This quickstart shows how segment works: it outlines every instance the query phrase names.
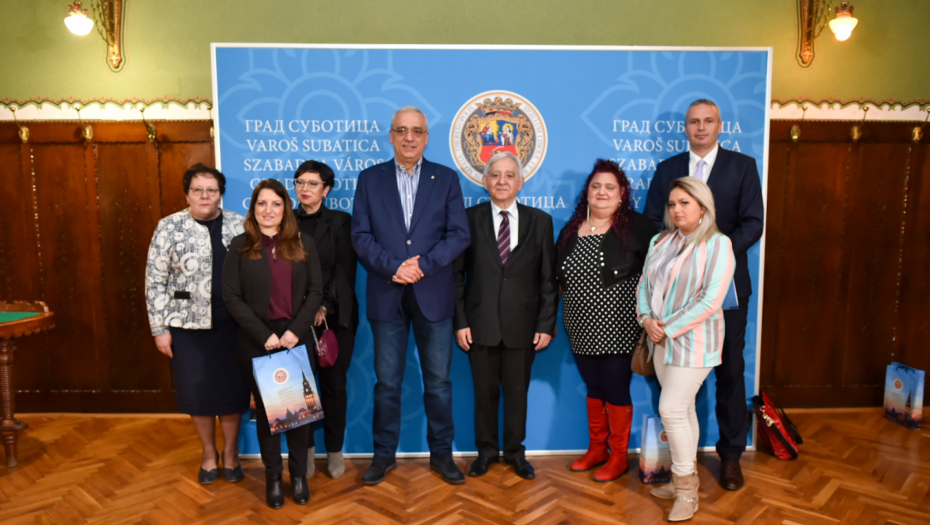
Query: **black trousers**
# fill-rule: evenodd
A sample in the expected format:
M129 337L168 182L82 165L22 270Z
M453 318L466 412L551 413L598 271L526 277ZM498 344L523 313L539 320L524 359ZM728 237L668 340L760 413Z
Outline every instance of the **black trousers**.
M262 346L245 352L240 349L239 360L242 371L248 381L256 402L256 424L262 462L265 466L266 477L275 477L283 473L283 465L280 433L272 436L264 405L252 371L252 364L251 359L266 354ZM284 432L289 450L288 461L289 472L292 477L299 476L305 476L307 472L308 451L311 432L311 425L304 425ZM276 335L281 336L290 324L290 320L274 320L270 322ZM308 351L312 348L308 344ZM284 351L279 349L275 351Z
M318 374L322 408L325 416L322 422L324 433L324 443L327 452L339 452L343 449L346 426L347 400L347 374L353 354L356 330L345 327L339 326L329 316L326 321L333 330L337 340L339 351L337 359L334 365L330 367L318 367ZM311 433L310 440L310 446L315 446L315 442Z
M523 443L526 435L527 395L531 377L531 370L536 352L532 346L516 349L506 348L502 343L494 347L490 347L474 344L468 353L472 371L475 395L475 426L476 446L480 456L497 458L500 451L498 436L498 412L500 396L503 390L504 406L504 458L509 461L525 457L525 447Z
M725 336L722 353L722 363L715 368L716 382L716 412L719 428L720 436L715 449L722 460L739 460L746 447L748 427L747 404L744 375L745 369L744 351L749 298L739 297L739 309L724 311L725 327Z
M573 355L581 376L587 388L587 397L603 401L615 406L632 406L630 387L633 373L631 367L632 353L586 355L574 353Z

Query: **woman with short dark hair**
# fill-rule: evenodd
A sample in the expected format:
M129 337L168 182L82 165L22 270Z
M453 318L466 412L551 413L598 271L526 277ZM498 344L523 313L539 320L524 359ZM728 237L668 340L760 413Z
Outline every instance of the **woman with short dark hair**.
M346 426L347 396L347 371L351 362L359 316L359 310L355 292L357 257L351 245L351 214L328 208L324 202L334 184L335 177L332 169L324 163L310 159L299 166L294 175L295 192L300 203L294 212L300 230L315 241L323 275L323 301L314 321L318 331L327 326L333 330L338 344L338 357L334 365L319 369L320 394L325 416L323 420L324 440L327 453L327 473L336 480L344 474L343 448ZM311 434L309 473L313 472L314 441Z
M228 248L233 237L243 232L243 217L231 211L220 209L219 204L225 189L225 177L219 171L197 163L185 172L182 183L189 207L159 220L149 248L145 278L146 303L150 325L157 349L170 358L179 412L190 414L203 447L201 466L198 476L200 483L209 484L218 480L220 460L215 441L217 416L224 435L223 475L228 482L239 482L244 476L238 457L237 442L241 416L250 403L248 387L238 370L234 351L238 327L226 308L221 291L221 275Z
M265 467L267 504L272 508L280 508L284 503L280 434L272 435L263 401L253 374L252 359L305 344L305 338L311 329L322 298L322 276L314 240L300 233L293 215L290 197L281 182L269 179L261 181L254 189L245 223L245 233L233 238L223 273L223 295L230 312L239 324L238 354L242 374L247 378L256 402L256 423L262 460ZM300 504L309 503L310 495L306 480L310 424L284 431L288 445L288 464L294 502ZM313 348L311 336L308 348Z
M628 471L627 451L633 414L630 393L632 351L642 332L636 320L635 293L650 239L656 230L651 221L633 210L629 180L615 162L598 159L586 181L573 216L559 234L557 272L564 304L564 322L576 363L587 388L587 407L589 431L589 447L586 453L570 465L572 471L586 471L605 463L594 475L595 481L612 481Z

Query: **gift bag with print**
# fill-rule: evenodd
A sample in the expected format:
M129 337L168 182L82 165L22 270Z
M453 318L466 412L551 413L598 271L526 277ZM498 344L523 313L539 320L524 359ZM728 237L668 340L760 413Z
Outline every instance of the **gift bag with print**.
M323 413L317 387L305 345L301 345L289 350L283 350L253 359L253 372L267 415L272 434L277 434L322 419Z
M644 415L642 427L639 480L645 484L662 484L671 482L671 469L672 461L667 437L660 417L656 415Z

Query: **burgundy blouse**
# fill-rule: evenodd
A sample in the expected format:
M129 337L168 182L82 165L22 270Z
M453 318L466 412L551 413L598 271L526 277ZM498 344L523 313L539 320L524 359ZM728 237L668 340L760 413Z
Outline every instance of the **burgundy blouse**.
M265 257L269 264L271 275L271 289L268 316L269 320L292 319L292 272L290 263L277 254L275 248L280 242L280 235L275 235L273 238L263 234L263 242Z

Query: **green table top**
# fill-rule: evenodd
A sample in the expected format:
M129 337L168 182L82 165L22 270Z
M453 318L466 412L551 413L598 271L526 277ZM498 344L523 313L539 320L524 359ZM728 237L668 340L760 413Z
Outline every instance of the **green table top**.
M9 322L37 316L39 315L39 313L33 312L0 312L0 322Z

